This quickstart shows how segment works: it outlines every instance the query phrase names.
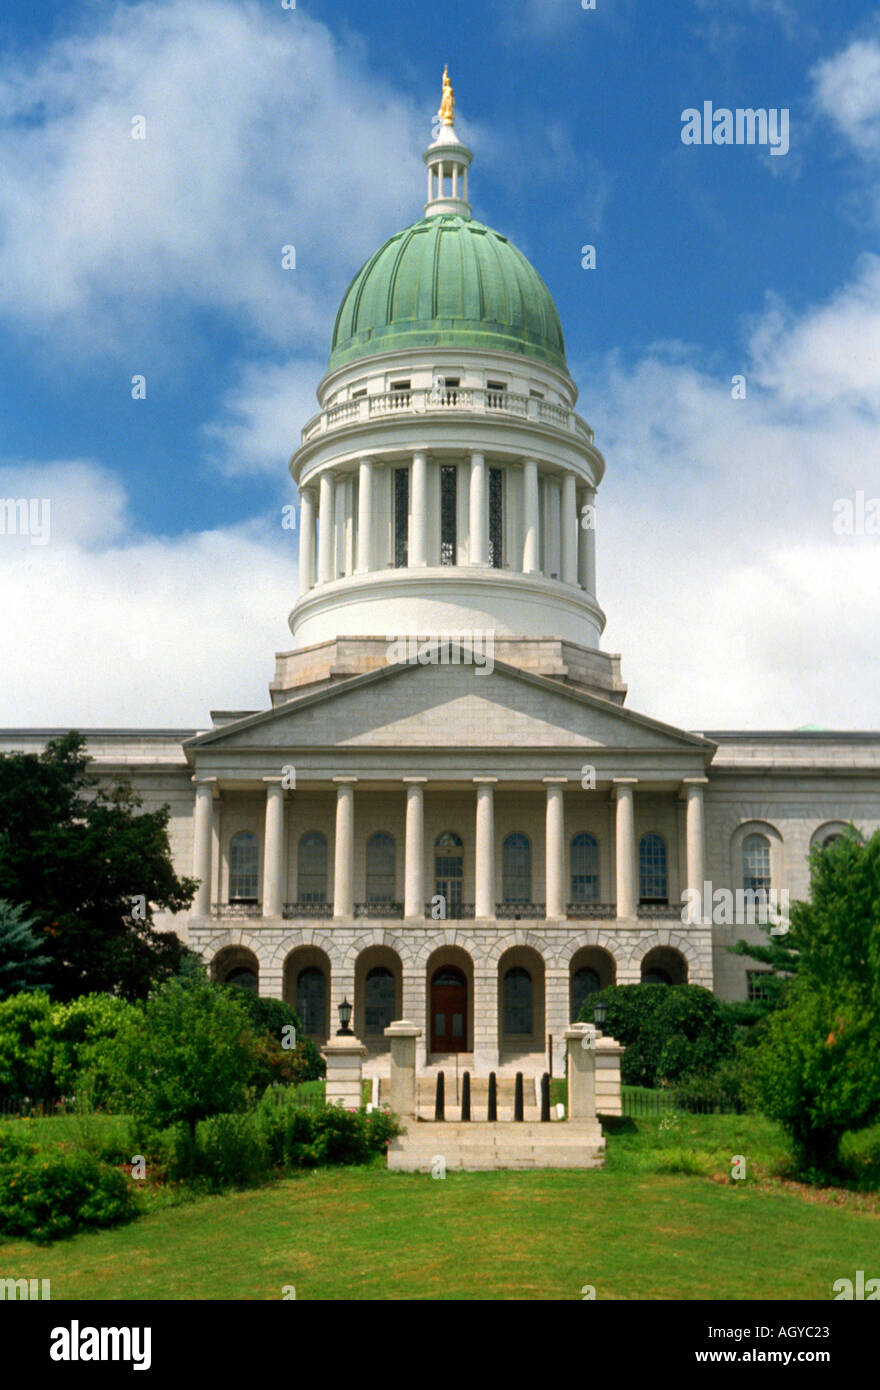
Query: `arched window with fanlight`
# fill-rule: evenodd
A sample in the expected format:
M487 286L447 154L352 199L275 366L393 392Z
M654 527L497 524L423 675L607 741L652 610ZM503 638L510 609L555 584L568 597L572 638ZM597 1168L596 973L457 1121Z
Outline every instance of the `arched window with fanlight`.
M326 837L322 832L312 831L301 836L298 848L298 900L304 903L324 903L328 901L327 896L328 854Z
M505 836L502 849L502 894L504 903L531 902L531 867L530 844L528 838L523 834L516 832Z
M389 903L393 901L395 893L395 845L393 837L385 831L376 831L368 838L366 848L366 900L371 903Z
M394 1019L394 978L391 970L384 966L375 966L367 974L365 984L365 1033L372 1035L383 1035L385 1030Z
M503 981L503 1025L504 1033L509 1036L531 1036L533 1029L532 990L532 977L528 970L521 966L514 966L505 973Z
M444 898L446 905L446 916L452 918L455 914L454 909L460 909L462 904L463 872L463 843L461 837L455 832L447 831L440 834L435 841L435 894Z
M771 846L767 835L753 832L744 838L742 847L743 859L743 886L746 892L754 895L753 900L757 905L766 903L771 884Z
M667 858L666 844L663 837L653 831L641 836L639 848L640 903L648 905L666 905L668 901Z
M599 901L598 844L594 836L587 833L578 833L571 841L571 902L576 903L589 903Z
M229 867L229 901L257 903L258 895L258 851L257 840L252 833L242 831L233 836L230 844Z

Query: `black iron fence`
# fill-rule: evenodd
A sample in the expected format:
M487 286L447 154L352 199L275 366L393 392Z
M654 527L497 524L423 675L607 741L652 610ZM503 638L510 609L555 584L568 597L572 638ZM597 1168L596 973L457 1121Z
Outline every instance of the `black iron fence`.
M659 1118L676 1114L743 1114L746 1108L739 1097L721 1094L709 1095L667 1088L648 1090L623 1086L621 1098L623 1116L630 1118Z

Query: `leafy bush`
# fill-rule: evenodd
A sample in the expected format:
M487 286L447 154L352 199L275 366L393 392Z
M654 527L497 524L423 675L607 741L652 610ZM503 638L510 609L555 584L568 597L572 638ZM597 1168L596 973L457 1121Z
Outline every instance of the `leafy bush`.
M588 999L581 1011L580 1020L591 1022L596 1001L601 1000L607 1007L605 1031L626 1047L622 1059L621 1080L626 1085L653 1087L663 1082L676 1082L695 1072L710 1073L732 1049L730 1030L723 1020L720 1003L710 991L695 985L641 984L609 987Z
M51 1023L52 1005L47 996L39 992L22 992L0 1001L0 1096L11 1098L27 1096L37 1099L50 1099L53 1093Z
M138 1007L119 997L98 993L93 993L53 1007L51 1016L52 1072L57 1093L71 1096L88 1076L88 1092L90 1103L96 1108L106 1104L110 1095L110 1075L112 1068L113 1043L122 1026L141 1015Z
M312 1040L302 1036L302 1025L296 1012L284 1001L262 997L235 984L223 988L233 991L247 1014L254 1032L261 1037L258 1066L253 1081L261 1089L272 1083L296 1084L323 1078L326 1073L326 1063ZM284 1028L295 1028L296 1045L291 1049L283 1047Z
M840 1142L840 1158L843 1171L863 1188L873 1190L880 1188L880 1122L868 1128L845 1133Z
M38 1146L18 1130L9 1125L0 1127L0 1165L35 1154L38 1150Z
M374 1153L384 1153L388 1140L401 1131L396 1117L384 1110L375 1110L369 1114L362 1110L352 1111L330 1105L319 1109L304 1109L296 1104L296 1097L278 1087L266 1092L253 1115L271 1162L286 1168L309 1167L324 1164L353 1164L366 1162Z
M11 1237L22 1237L43 1243L86 1229L113 1226L133 1219L138 1210L132 1183L126 1176L85 1153L43 1153L21 1156L0 1164L0 1231Z
M213 1187L243 1186L256 1180L265 1174L269 1166L264 1142L251 1113L217 1114L197 1125L194 1161L187 1155L178 1169L180 1177L191 1167L197 1176L204 1179Z

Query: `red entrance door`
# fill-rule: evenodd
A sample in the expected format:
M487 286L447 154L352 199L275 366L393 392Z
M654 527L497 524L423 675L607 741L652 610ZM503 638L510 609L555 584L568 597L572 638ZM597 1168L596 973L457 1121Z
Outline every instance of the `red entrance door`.
M431 984L431 1051L440 1053L467 1052L467 984L463 973L456 968L446 966L435 972Z

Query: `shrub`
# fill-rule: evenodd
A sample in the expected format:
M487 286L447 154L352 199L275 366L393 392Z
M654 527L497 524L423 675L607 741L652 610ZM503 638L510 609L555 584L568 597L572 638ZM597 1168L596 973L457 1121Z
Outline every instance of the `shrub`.
M120 1172L101 1163L91 1155L80 1152L69 1154L44 1152L30 1156L22 1156L0 1164L0 1231L11 1237L22 1237L43 1243L86 1229L113 1226L133 1219L139 1210L131 1181Z
M583 1021L592 1021L596 1000L601 999L607 1006L605 1030L625 1047L620 1078L625 1085L654 1087L664 1081L673 1082L695 1072L710 1072L731 1052L731 1031L723 1020L720 1003L711 991L692 985L640 984L610 987L586 1001L580 1016Z
M238 1001L244 1009L256 1034L262 1038L268 1035L268 1042L262 1041L259 1051L259 1064L253 1079L260 1089L275 1082L295 1084L323 1078L326 1073L326 1063L312 1040L302 1036L302 1025L296 1012L283 1001L263 997L235 985L223 987L236 992ZM285 1027L295 1028L296 1045L291 1050L282 1046Z
M51 1034L51 1003L46 995L39 992L22 992L0 1001L0 1096L16 1099L25 1096L38 1099L52 1098L54 1086L51 1068L52 1051Z
M214 1187L243 1186L256 1180L266 1172L268 1165L265 1145L252 1113L231 1113L216 1115L198 1124L196 1133L194 1167L195 1173Z
M0 1126L0 1165L35 1154L39 1147L23 1134L9 1126Z
M859 1186L868 1190L880 1189L880 1123L861 1130L845 1132L840 1143L840 1159L843 1170L850 1178L855 1179Z
M100 993L93 993L53 1007L51 1012L52 1072L56 1091L63 1095L71 1095L79 1088L88 1073L88 1091L90 1103L97 1108L105 1105L109 1098L114 1040L124 1024L141 1015L139 1009L122 998Z
M387 1111L376 1110L368 1114L362 1110L352 1111L336 1106L305 1109L297 1105L296 1096L278 1087L267 1091L253 1114L270 1161L285 1168L311 1167L321 1164L353 1164L367 1162L374 1153L384 1153L388 1140L401 1131L397 1118Z

